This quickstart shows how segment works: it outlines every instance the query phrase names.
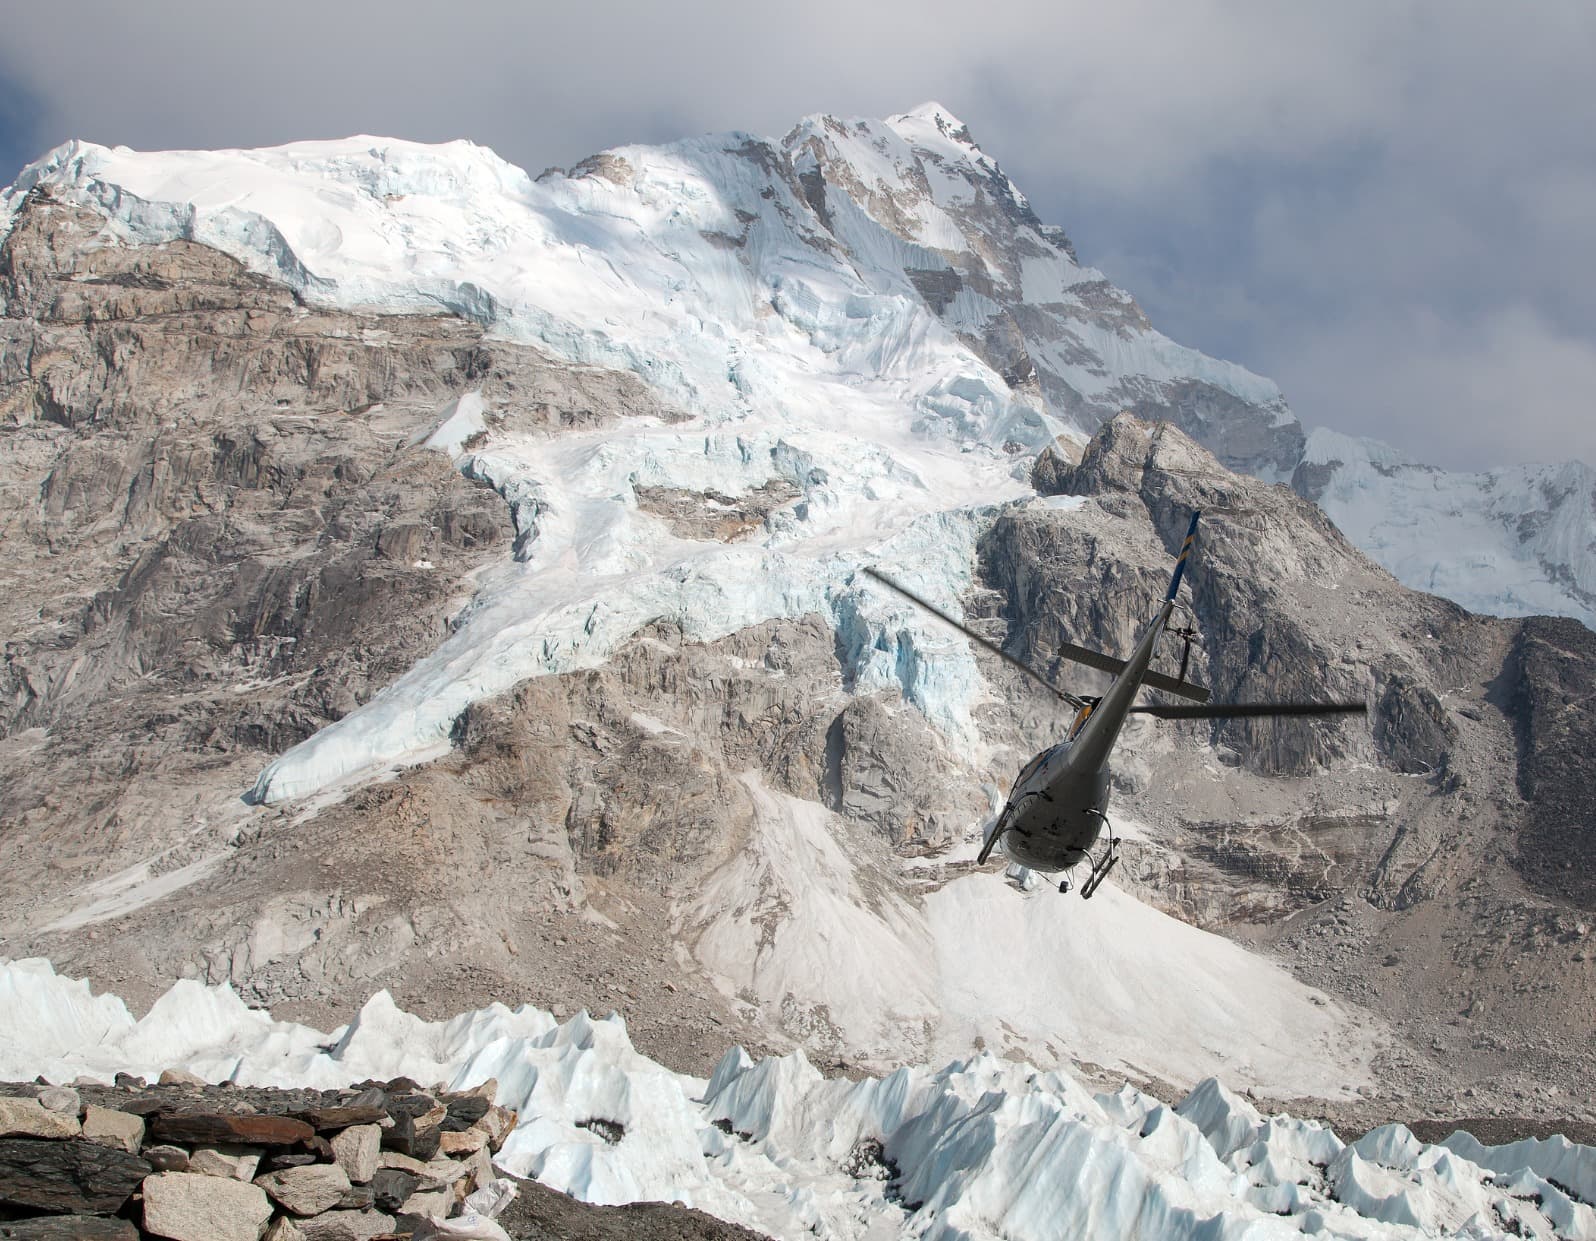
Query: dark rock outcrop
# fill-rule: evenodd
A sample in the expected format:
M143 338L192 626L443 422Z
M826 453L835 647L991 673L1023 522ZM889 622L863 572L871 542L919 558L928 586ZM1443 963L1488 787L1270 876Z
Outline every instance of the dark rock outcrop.
M150 1163L136 1155L80 1138L57 1140L30 1138L4 1138L0 1140L0 1206L59 1213L108 1214L119 1210L151 1169Z
M1516 855L1519 868L1538 889L1588 911L1596 911L1596 723L1596 635L1577 621L1563 618L1531 618L1521 623L1504 675L1502 690L1513 713L1519 742L1518 783L1527 803L1526 818Z

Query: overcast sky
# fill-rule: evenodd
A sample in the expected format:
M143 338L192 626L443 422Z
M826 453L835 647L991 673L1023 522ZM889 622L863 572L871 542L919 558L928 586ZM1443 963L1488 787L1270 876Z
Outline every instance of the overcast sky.
M9 9L0 46L0 181L69 136L142 148L249 146L362 132L430 140L470 137L535 173L612 145L738 128L777 137L808 112L882 117L934 98L961 117L1049 221L1065 227L1084 260L1133 293L1166 334L1276 379L1303 422L1383 438L1419 459L1454 468L1596 455L1596 5L1584 0L1524 3L1199 0L1100 3L823 0L800 6L684 2L437 4L280 0L271 5L21 4Z

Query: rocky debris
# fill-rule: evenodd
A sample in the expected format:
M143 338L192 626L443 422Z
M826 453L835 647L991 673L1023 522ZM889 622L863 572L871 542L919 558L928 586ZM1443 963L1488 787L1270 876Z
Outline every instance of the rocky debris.
M257 1241L261 1236L339 1239L411 1234L420 1218L448 1219L472 1192L499 1181L491 1160L515 1126L516 1114L493 1103L494 1082L469 1092L424 1091L407 1079L363 1083L344 1091L211 1086L188 1074L164 1074L157 1085L80 1083L76 1089L0 1082L0 1115L16 1115L33 1125L42 1114L63 1122L49 1137L0 1137L0 1215L46 1212L92 1218L79 1234L61 1231L62 1225L29 1219L0 1225L4 1237L160 1237L178 1241ZM41 1107L38 1094L60 1104L78 1098L87 1131L117 1140L108 1144L77 1132L78 1118ZM458 1160L436 1155L440 1135L447 1133L464 1154ZM426 1160L382 1146L387 1141L432 1152Z
M790 479L777 477L736 498L714 490L698 492L651 486L634 486L633 490L640 510L663 519L674 533L683 538L732 542L747 536L764 525L771 513L797 499L801 494L799 487Z
M519 1193L497 1218L497 1222L519 1241L608 1241L612 1238L625 1238L629 1241L763 1241L763 1235L696 1210L660 1203L640 1203L617 1206L600 1206L583 1203L532 1181L515 1180Z

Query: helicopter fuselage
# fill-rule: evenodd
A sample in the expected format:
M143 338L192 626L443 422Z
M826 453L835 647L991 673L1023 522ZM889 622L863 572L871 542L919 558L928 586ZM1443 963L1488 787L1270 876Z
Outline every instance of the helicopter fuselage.
M1139 636L1135 649L1106 693L1100 699L1086 699L1065 740L1032 758L1021 771L1004 808L987 832L979 858L983 863L1000 839L1011 859L1033 869L1048 873L1066 870L1087 859L1106 822L1111 782L1110 754L1148 671L1154 650L1172 615L1179 578L1178 571L1167 598Z
M992 835L1001 835L1009 857L1023 865L1042 872L1066 870L1086 859L1098 840L1104 824L1110 795L1111 771L1107 763L1087 769L1074 760L1072 741L1065 741L1038 756L1020 775Z

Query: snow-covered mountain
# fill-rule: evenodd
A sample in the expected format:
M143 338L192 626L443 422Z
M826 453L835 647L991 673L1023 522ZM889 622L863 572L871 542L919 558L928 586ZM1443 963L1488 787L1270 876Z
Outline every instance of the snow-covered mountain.
M1317 432L1310 445L1274 383L1170 341L1152 328L1130 295L1078 261L1063 231L1040 221L1021 192L946 109L932 103L884 121L809 117L778 142L743 134L716 135L658 147L623 147L533 178L469 142L434 147L369 137L250 151L140 153L70 142L23 171L0 205L0 233L34 187L104 210L119 237L150 243L185 237L219 248L318 304L396 311L448 310L574 361L635 371L669 402L712 425L805 426L834 432L910 408L914 427L958 442L1033 451L1059 433L1076 442L1120 409L1174 421L1234 468L1300 485L1402 581L1485 611L1562 613L1595 620L1596 536L1588 471L1519 469L1460 479L1406 462L1396 475L1384 447ZM1429 537L1458 513L1471 514L1464 539Z
M631 370L691 421L549 442L474 398L446 411L429 441L512 502L521 562L493 576L446 647L389 690L384 703L324 733L262 774L255 795L272 802L435 751L465 705L533 675L597 663L648 619L671 614L693 638L715 639L762 620L828 611L860 656L863 684L902 678L920 707L966 738L972 669L905 653L918 671L902 677L873 657L882 623L902 611L867 591L840 588L860 558L887 553L947 601L966 588L967 507L1021 495L1030 456L1060 435L1076 442L1120 408L1173 420L1232 466L1270 478L1308 477L1337 517L1406 582L1509 609L1584 610L1592 562L1591 488L1532 489L1549 510L1533 516L1509 495L1469 524L1476 539L1432 537L1459 510L1455 489L1402 486L1366 447L1330 457L1323 435L1304 459L1302 431L1271 382L1168 341L1103 274L1078 264L1062 231L1041 224L1018 189L943 107L929 105L883 122L809 118L778 143L738 134L615 150L533 180L484 149L460 141L438 147L363 138L254 151L139 153L70 142L25 171L5 197L7 220L35 189L101 211L118 239L147 244L190 238L221 250L315 303L402 313L445 309L575 362ZM804 495L760 548L686 550L662 523L638 512L634 487L723 491L780 484Z
M823 612L849 634L860 684L912 682L911 697L954 735L973 738L966 711L976 678L967 658L923 658L915 651L947 645L879 592L844 586L867 543L951 599L968 585L970 509L1023 494L1031 456L1061 433L1075 438L1130 400L1202 427L1215 400L1227 415L1214 434L1242 465L1288 468L1296 427L1270 382L1176 345L1148 327L1129 297L1074 260L1060 232L1042 227L1017 190L946 112L933 105L885 122L805 121L780 143L727 134L655 148L622 148L535 180L468 142L438 147L364 139L256 151L143 154L70 143L24 173L6 200L13 212L35 188L104 213L116 237L145 245L189 238L221 250L313 302L394 312L447 310L573 361L636 372L691 424L647 422L551 442L512 408L451 407L428 440L511 502L519 537L518 563L491 576L447 645L384 694L385 703L321 734L262 774L255 795L269 803L435 751L467 704L533 675L595 664L653 617L675 616L690 637L711 641L760 621ZM692 548L636 504L635 487L735 493L772 484L802 494L760 546ZM919 643L889 661L877 655L884 624L907 624Z
M1318 503L1351 539L1408 586L1449 598L1477 612L1503 616L1570 615L1596 629L1596 471L1576 460L1554 465L1507 466L1472 474L1449 472L1411 461L1377 441L1348 437L1320 428L1311 432L1292 482L1297 491Z

